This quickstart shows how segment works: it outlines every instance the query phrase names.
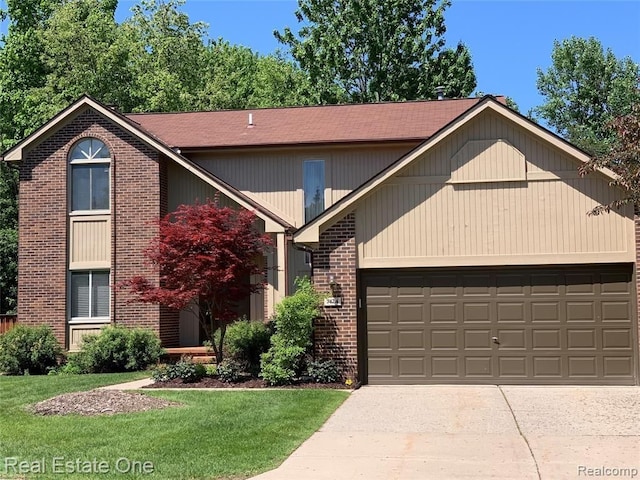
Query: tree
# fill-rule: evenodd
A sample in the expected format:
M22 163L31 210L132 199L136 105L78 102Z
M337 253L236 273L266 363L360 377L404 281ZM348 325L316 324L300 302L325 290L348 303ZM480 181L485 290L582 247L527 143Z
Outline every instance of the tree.
M10 312L15 310L17 303L17 272L18 250L18 207L17 203L18 177L16 170L9 167L5 162L0 162L0 313Z
M630 58L617 59L610 49L604 50L600 42L592 37L588 39L572 37L561 42L555 41L552 53L552 64L545 73L538 68L537 87L546 102L533 110L561 135L571 142L592 154L604 155L616 137L612 122L614 118L623 116L630 112L630 107L640 101L640 66Z
M268 235L259 233L254 227L255 213L245 210L235 210L228 207L220 207L217 202L208 200L206 204L184 205L158 222L159 234L144 252L146 257L159 271L159 284L155 285L145 277L137 276L121 284L127 288L142 302L159 304L176 309L185 309L197 303L200 323L208 334L218 363L222 361L222 347L227 325L237 319L236 304L264 287L264 280L251 282L252 275L264 276L264 271L256 261L273 245ZM214 341L214 333L220 329L218 344Z
M273 33L281 43L289 46L292 55L309 75L311 82L318 89L322 103L404 100L433 98L439 85L444 86L446 95L451 97L468 96L477 85L469 51L462 43L454 50L444 49L444 12L451 0L364 0L357 2L346 2L334 0L299 0L296 15L299 22L305 22L296 37L289 28Z
M607 168L613 171L618 177L611 184L621 188L625 193L624 197L608 204L596 206L590 214L598 215L630 204L634 206L636 215L640 207L640 103L636 103L631 109L630 113L612 120L607 127L616 133L611 149L605 153L594 158L582 168L581 173L586 174L594 171L599 168Z

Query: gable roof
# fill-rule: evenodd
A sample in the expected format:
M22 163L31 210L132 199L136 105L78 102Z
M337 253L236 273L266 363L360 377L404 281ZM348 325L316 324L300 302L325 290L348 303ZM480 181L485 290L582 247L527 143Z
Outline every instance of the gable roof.
M415 161L451 134L486 110L490 110L510 120L569 155L584 163L590 160L590 155L553 133L511 109L491 96L486 96L479 102L444 126L430 138L377 174L295 232L293 236L294 243L311 244L318 244L320 233L353 210L359 201L373 193L390 178ZM616 174L607 168L598 168L599 172L610 179L616 179Z
M257 216L265 221L266 232L292 230L293 226L270 211L251 198L196 164L171 148L162 141L121 114L94 99L88 95L84 95L68 107L60 112L49 121L6 152L2 159L6 161L21 161L25 150L45 136L53 132L68 119L83 109L89 107L132 134L141 140L219 191L246 209L255 211Z
M128 118L164 141L167 145L184 149L194 149L234 147L292 145L395 141L423 141L465 111L480 102L481 98L447 99L439 101L421 101L277 108L222 111L174 113L128 114ZM252 118L253 125L249 125L249 114Z

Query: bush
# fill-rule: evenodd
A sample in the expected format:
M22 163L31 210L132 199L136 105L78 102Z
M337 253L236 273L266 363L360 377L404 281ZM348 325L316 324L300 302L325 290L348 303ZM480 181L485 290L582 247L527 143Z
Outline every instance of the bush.
M216 371L216 375L220 381L231 383L236 382L240 379L243 369L242 365L238 362L230 359L226 359L218 365Z
M335 363L331 360L318 360L309 362L307 372L312 381L316 383L337 383L341 381L341 376Z
M225 342L225 357L239 363L240 367L253 374L258 373L260 366L260 356L269 349L271 333L268 328L263 322L257 321L253 321L239 320L228 327L226 331Z
M78 368L84 373L110 373L141 370L158 361L163 352L158 338L152 331L139 328L130 329L119 326L106 326L98 335L88 335L83 338L80 352L69 359L74 368Z
M33 374L45 374L57 366L58 358L62 356L63 352L50 327L45 325L32 327L18 324L8 332L0 336L0 371L10 375Z
M166 382L175 379L180 379L185 383L194 383L200 381L207 373L204 365L198 363L194 363L192 357L182 357L176 364L167 364L159 365L153 369L151 374L152 378L155 382Z
M296 279L297 290L295 294L284 299L276 306L275 327L276 332L271 338L271 347L261 358L261 375L269 384L276 385L291 383L298 377L304 366L304 358L311 344L313 321L320 313L319 306L321 297L313 288L309 279Z

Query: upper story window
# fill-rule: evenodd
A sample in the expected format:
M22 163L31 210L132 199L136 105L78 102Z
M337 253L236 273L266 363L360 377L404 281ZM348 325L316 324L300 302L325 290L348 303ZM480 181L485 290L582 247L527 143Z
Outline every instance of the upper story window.
M78 142L71 151L69 158L71 169L71 211L104 211L110 208L109 194L110 190L110 152L103 142L94 138L87 138Z
M325 164L324 160L309 160L304 162L303 167L303 179L304 201L305 223L310 221L322 213L325 208Z

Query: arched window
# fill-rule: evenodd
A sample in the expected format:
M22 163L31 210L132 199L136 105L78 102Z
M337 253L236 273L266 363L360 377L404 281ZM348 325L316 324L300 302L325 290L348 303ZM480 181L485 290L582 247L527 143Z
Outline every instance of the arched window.
M85 138L77 143L72 149L69 158L71 169L71 211L102 211L109 210L110 206L109 196L110 188L110 152L103 142L94 138Z

